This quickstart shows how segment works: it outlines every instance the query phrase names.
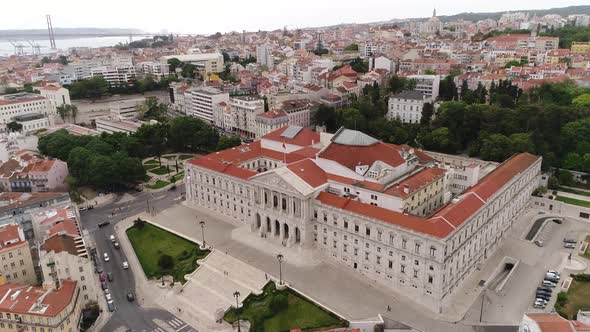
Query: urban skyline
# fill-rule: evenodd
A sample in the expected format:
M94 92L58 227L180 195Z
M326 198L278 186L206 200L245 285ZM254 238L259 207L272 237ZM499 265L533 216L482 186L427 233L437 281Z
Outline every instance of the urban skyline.
M461 0L457 1L441 0L437 1L425 0L414 1L401 7L393 2L384 0L375 0L368 6L364 3L337 3L333 1L323 1L318 3L308 0L299 1L295 10L295 16L284 14L294 12L289 3L276 3L266 0L259 0L249 5L253 8L265 8L265 11L257 10L248 11L248 15L234 6L236 10L226 10L224 6L217 14L213 4L196 4L182 1L164 12L153 13L150 6L137 7L134 3L122 3L111 0L104 1L102 6L93 9L92 14L73 13L70 1L60 0L49 3L37 0L25 3L9 3L0 15L3 29L45 29L45 14L51 14L54 21L54 27L67 28L82 28L86 27L105 28L136 28L155 33L165 30L174 33L209 34L218 32L272 30L286 28L290 29L316 27L352 23L367 23L385 21L393 19L424 18L430 16L434 8L438 15L451 15L467 12L478 13L544 9L588 4L582 0L569 0L556 3L550 0L532 1L528 0L515 4L507 0L501 0L492 2ZM12 14L16 12L28 12L27 18ZM212 13L201 16L200 12ZM119 8L115 12L111 8ZM231 9L232 1L228 2ZM126 22L122 24L114 22Z

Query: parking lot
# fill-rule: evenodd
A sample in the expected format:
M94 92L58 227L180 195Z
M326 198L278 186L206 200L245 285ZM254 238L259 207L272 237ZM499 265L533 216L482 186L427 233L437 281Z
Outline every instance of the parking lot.
M486 289L475 302L465 316L466 321L476 321L489 322L517 324L522 318L523 312L548 312L552 308L561 285L561 280L551 292L547 305L543 308L534 308L537 288L541 286L547 270L556 270L566 277L571 273L565 268L570 254L575 255L575 249L564 248L563 238L572 238L576 240L578 248L588 229L588 223L567 218L560 224L553 222L552 217L541 214L533 209L521 218L526 220L520 220L516 222L499 255L513 258L519 261L501 290ZM536 234L530 235L532 228L537 228ZM543 219L543 223L534 224L538 219ZM539 241L541 245L535 244L535 241Z

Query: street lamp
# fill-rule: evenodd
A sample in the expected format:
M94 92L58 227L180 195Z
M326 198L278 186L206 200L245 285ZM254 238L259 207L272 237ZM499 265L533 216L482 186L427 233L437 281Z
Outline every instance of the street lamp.
M281 285L283 284L282 277L282 261L284 257L282 254L278 254L277 257L277 259L279 263L279 285Z
M201 227L202 235L202 248L205 249L206 247L206 245L204 235L204 229L205 223L204 221L200 221L199 223Z
M236 299L236 312L237 318L238 332L241 332L240 325L239 307L239 300L240 292L236 290L233 294L233 295Z

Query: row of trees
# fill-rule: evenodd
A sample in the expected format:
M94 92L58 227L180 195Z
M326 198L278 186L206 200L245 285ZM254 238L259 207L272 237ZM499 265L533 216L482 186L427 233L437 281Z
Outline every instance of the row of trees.
M432 104L425 104L420 124L403 124L396 120L386 120L388 93L395 93L412 87L412 81L393 76L386 87L375 85L364 88L361 96L348 107L338 110L322 105L315 114L316 123L325 125L330 132L342 126L363 131L384 141L399 144L406 144L426 149L448 153L464 153L488 160L501 161L518 152L531 152L544 157L544 167L563 167L574 170L590 172L590 89L577 87L573 82L544 84L525 94L507 80L493 84L488 91L482 85L472 91L463 86L460 94L450 80L442 80L441 87L443 101L435 112Z
M172 74L167 77L163 77L158 81L154 80L153 76L149 75L137 80L133 81L129 84L117 85L110 85L103 77L97 76L90 78L77 81L70 86L66 86L70 91L70 95L72 99L80 99L84 98L94 100L102 98L104 96L112 94L133 94L140 93L142 94L148 91L167 89L170 83L178 80L175 74Z
M220 136L216 129L198 119L187 117L179 117L167 122L150 125L143 125L134 134L116 133L110 134L104 133L96 137L84 136L80 137L71 135L64 130L57 131L39 138L39 151L45 155L67 161L70 173L69 184L73 186L89 185L110 190L122 187L143 180L145 176L145 171L140 160L146 157L153 156L161 157L165 152L209 152L233 147L242 144L238 137L230 137Z

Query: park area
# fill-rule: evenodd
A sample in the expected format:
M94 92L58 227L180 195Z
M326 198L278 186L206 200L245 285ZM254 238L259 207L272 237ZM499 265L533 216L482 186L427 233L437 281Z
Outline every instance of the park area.
M563 196L557 196L556 199L557 200L565 203L579 206L583 207L590 208L590 201L581 200Z
M135 221L133 226L127 230L127 235L139 260L145 273L148 278L160 278L163 274L173 276L174 281L185 282L184 276L191 273L198 267L197 260L201 259L208 255L209 250L201 250L197 244L175 235L158 227L143 221Z
M232 324L236 322L238 317L242 320L248 320L251 325L250 331L256 332L265 331L288 331L292 329L300 329L306 331L311 331L319 329L328 329L348 326L348 322L327 311L290 289L282 290L277 290L274 283L268 283L264 288L262 294L256 295L252 294L243 301L243 306L239 309L232 308L225 314L224 319L228 322Z
M574 276L572 283L567 292L559 292L555 306L558 313L565 318L571 319L575 319L579 310L587 311L590 310L590 275L586 274L579 274Z

